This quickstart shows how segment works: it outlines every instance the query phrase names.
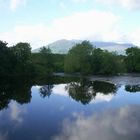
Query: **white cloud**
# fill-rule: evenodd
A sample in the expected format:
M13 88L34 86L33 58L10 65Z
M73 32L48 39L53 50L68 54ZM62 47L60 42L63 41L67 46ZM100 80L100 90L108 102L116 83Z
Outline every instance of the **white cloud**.
M114 94L111 94L111 93L107 95L105 95L101 93L97 93L97 94L95 98L95 99L92 100L91 103L96 103L103 102L104 101L109 102L114 98Z
M10 9L13 11L15 11L19 6L24 5L26 4L26 0L10 0Z
M139 110L140 112L139 106L126 106L118 108L101 112L95 112L93 115L86 117L80 114L79 112L76 116L75 115L76 119L75 121L65 120L63 123L62 133L61 133L53 139L55 140L66 140L64 139L71 140L116 140L120 139L121 140L131 140L133 139L138 140L140 135L140 129L139 131L140 123L140 115Z
M10 114L11 120L15 121L19 123L22 123L23 121L23 116L26 112L26 111L22 109L22 111L17 104L18 103L12 102L10 106L10 110L11 110Z
M125 8L129 10L138 9L140 8L140 0L98 0L96 1L108 4L112 4L116 5L116 4Z
M40 24L36 24L38 25L25 25L17 26L12 30L8 32L6 32L0 35L0 38L3 40L7 41L9 44L10 45L16 44L18 42L27 42L31 43L32 46L40 47L38 46L40 45L47 42L50 39L48 38L47 40L47 38L49 34L49 30L46 25Z
M57 95L64 96L68 96L68 92L65 90L66 84L58 84L60 85L55 85L53 89L52 88L52 93Z
M140 44L140 28L137 28L137 29L131 32L129 36L129 40L134 43L134 44L139 46Z
M47 24L26 25L21 25L16 26L13 30L9 31L6 33L0 34L0 39L5 40L11 44L21 41L26 41L31 43L32 47L36 48L56 40L64 38L67 39L82 39L110 41L120 41L123 35L120 31L119 26L120 17L119 17L115 15L110 12L103 12L96 10L91 10L91 11L75 13L69 16L61 18L59 18L53 21L51 26L45 25Z
M93 38L97 40L98 39L105 39L103 40L110 38L110 33L112 33L113 38L116 39L117 35L118 34L116 29L114 28L118 26L116 25L119 19L120 18L116 16L109 12L102 12L94 10L92 11L77 13L76 13L68 17L58 19L54 21L53 26L53 30L57 33L58 33L61 38L67 38L71 39L76 38L80 39L83 38Z

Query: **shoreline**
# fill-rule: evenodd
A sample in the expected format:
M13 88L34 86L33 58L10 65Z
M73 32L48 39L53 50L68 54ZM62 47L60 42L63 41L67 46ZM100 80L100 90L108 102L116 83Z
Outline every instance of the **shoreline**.
M124 73L126 74L111 76L110 74L109 76L103 75L94 75L82 76L83 78L87 78L92 81L102 81L111 82L109 83L124 85L124 84L127 85L140 85L140 73ZM52 75L57 76L58 76L62 77L60 76L64 77L62 76L71 77L81 77L81 75L79 74L73 74L59 73L55 73Z

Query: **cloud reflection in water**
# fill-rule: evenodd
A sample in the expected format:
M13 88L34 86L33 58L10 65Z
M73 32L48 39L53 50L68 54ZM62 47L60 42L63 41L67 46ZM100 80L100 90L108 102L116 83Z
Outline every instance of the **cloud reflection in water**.
M2 134L1 132L0 134L0 140L7 140L7 133Z
M11 102L10 107L10 116L11 120L16 121L18 123L22 123L23 121L23 115L26 114L26 111L24 107L22 110L16 102Z
M94 103L103 102L103 101L108 102L112 100L114 96L114 94L112 93L105 94L98 92L97 91L95 98L90 101L90 104ZM63 96L69 96L69 91L65 88L69 85L65 84L58 84L60 85L55 85L52 89L52 93L56 95Z
M60 134L53 139L56 140L103 140L139 140L140 136L140 106L126 106L111 110L107 110L99 113L99 112L93 114L92 116L86 117L80 114L76 116L76 120L73 122L69 121L71 120L66 120L63 122L63 126L61 134Z

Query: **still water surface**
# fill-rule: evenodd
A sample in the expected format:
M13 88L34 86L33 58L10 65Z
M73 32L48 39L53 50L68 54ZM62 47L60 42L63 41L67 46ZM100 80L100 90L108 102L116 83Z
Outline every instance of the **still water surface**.
M83 79L81 78L77 80L74 79L68 80L64 79L56 80L49 82L44 81L32 83L25 82L21 80L17 81L3 82L0 83L0 140L140 140L140 85L135 85L133 82L133 85L114 84L105 82L95 81L90 81L87 79Z

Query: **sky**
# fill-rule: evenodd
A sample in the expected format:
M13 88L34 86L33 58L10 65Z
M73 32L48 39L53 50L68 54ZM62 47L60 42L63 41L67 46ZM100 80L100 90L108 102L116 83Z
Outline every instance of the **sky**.
M0 0L0 40L6 41L11 46L19 42L26 42L30 43L33 49L40 47L61 39L75 39L95 41L107 41L125 43L132 43L140 47L140 0L40 0Z

